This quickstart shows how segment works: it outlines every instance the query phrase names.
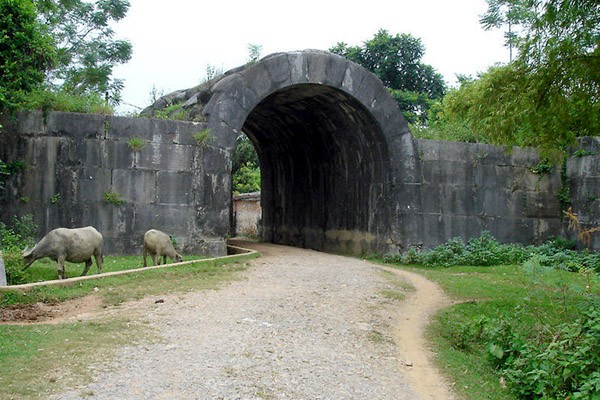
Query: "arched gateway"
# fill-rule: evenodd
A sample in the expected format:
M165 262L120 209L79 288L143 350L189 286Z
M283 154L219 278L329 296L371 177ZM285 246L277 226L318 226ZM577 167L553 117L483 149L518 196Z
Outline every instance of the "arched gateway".
M501 241L538 242L550 236L563 234L559 201L555 195L567 183L574 210L592 210L585 221L598 221L590 199L598 177L592 173L595 157L568 160L566 181L561 180L560 168L541 177L530 168L540 162L538 154L529 149L513 149L510 153L499 147L475 143L451 143L412 138L396 104L380 81L365 69L341 57L320 50L273 54L255 64L237 68L201 85L164 96L144 112L151 117L175 112L188 121L37 111L17 114L17 118L0 118L0 161L27 166L0 183L0 221L8 224L14 215L33 214L41 235L56 227L95 226L103 235L108 253L133 253L138 251L142 234L152 227L174 234L183 251L220 255L226 253L225 238L231 230L231 166L237 136L245 133L252 141L260 158L262 177L262 235L264 241L345 253L404 251L412 247L430 248L454 237L471 238L486 230ZM130 145L132 138L144 144L140 149ZM209 131L209 141L199 140Z
M187 107L200 107L211 133L227 151L233 152L237 135L243 131L254 144L260 160L262 179L262 239L271 242L324 250L358 253L387 250L394 224L395 201L392 189L396 177L414 175L414 171L405 171L414 152L412 139L396 103L380 81L366 69L337 55L320 51L304 51L270 55L255 64L231 71L200 93L187 92Z

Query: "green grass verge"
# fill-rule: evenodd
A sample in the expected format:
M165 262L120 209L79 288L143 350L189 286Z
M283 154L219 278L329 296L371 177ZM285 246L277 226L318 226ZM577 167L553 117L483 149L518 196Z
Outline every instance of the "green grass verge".
M600 296L600 282L596 274L587 275L547 268L537 271L532 271L520 266L469 267L465 266L428 268L408 266L400 267L423 275L439 284L447 294L459 303L444 310L435 316L427 331L428 339L432 343L437 363L454 387L455 391L464 399L515 399L519 398L503 387L486 343L477 341L478 321L500 321L508 323L524 336L536 340L535 335L544 330L554 329L561 324L572 321L579 316L580 306L592 298Z
M51 393L64 390L77 384L91 381L91 371L86 367L91 363L111 360L119 346L153 339L152 331L139 322L122 319L111 320L53 325L46 324L30 326L0 325L0 371L0 399L31 399L46 398Z
M225 280L239 268L234 266L244 261L254 257L254 254L242 255L233 258L204 260L199 259L197 263L175 266L162 269L143 270L129 274L88 280L74 283L68 286L39 286L26 291L12 290L0 291L0 307L16 304L55 303L84 296L97 291L107 304L117 304L123 301L163 292L212 288L217 276L220 280ZM102 272L108 272L140 268L142 264L141 257L129 256L110 257L106 256ZM31 268L33 274L41 280L45 277L53 277L47 279L55 279L55 263L36 262ZM68 277L79 276L82 266L70 265L66 267ZM223 269L218 266L231 263L234 267Z
M51 393L89 381L91 377L87 365L110 360L120 346L154 339L153 333L143 322L119 318L95 321L57 324L15 325L0 325L0 399L25 399L46 397ZM117 276L79 282L71 286L53 286L39 287L23 292L13 290L0 292L0 305L29 304L39 302L59 302L95 293L101 296L105 304L115 304L148 296L177 292L217 289L224 283L239 278L239 272L246 268L246 262L257 254L244 254L224 260L200 260L196 263ZM113 259L105 257L106 270L119 270L138 265L140 257L120 257ZM35 268L47 268L43 263Z

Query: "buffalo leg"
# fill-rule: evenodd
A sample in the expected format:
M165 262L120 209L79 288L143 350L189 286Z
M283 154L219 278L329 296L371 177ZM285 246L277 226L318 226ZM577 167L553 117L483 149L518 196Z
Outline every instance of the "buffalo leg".
M81 276L85 276L88 272L92 264L92 260L91 257L85 261L85 267Z
M143 256L143 267L147 267L147 257L148 253L146 249L144 247Z
M103 260L103 255L101 254L95 254L94 256L96 263L97 269L99 275L101 273Z
M65 264L65 258L61 257L58 257L57 262L58 260L58 271L59 279L64 279L66 278L65 269L64 262Z

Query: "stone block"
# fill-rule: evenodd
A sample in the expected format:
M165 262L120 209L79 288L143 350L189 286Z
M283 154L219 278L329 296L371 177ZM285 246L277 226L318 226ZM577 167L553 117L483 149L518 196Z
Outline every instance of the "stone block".
M111 191L112 171L109 169L90 166L84 168L79 171L77 179L78 195L79 200L89 204L103 201L103 193Z
M301 51L295 51L287 53L288 63L289 61L290 81L290 85L308 83L308 73L307 58L305 53Z
M269 73L269 69L262 63L258 63L248 68L244 71L244 80L246 89L240 85L236 91L239 97L241 93L250 90L253 94L253 98L266 98L270 93L274 84ZM246 106L251 108L252 104L242 101L238 103L250 113L251 109L246 109Z
M524 191L525 207L525 217L530 218L560 218L561 214L560 208L560 204L554 193L548 193L540 191Z
M440 185L437 193L432 193L432 195L437 195L432 200L439 204L439 211L445 214L458 215L467 215L473 213L475 200L475 197L473 191L472 186L444 185ZM424 196L425 199L428 196Z
M336 62L333 61L331 53L319 52L311 52L306 55L307 59L308 78L311 83L321 83L335 87L339 87L343 80L348 61L342 57L332 56L336 58Z
M107 117L100 114L88 114L59 112L49 112L46 118L45 134L49 136L59 136L68 137L74 140L93 139L102 139L105 134L105 122Z
M511 165L511 155L505 148L498 146L487 144L477 143L475 144L469 144L471 155L471 160L480 164L505 165Z
M425 162L421 162L421 171L423 178L423 182L433 185L441 184L463 186L473 182L473 173L471 165L465 162L453 161L427 161Z
M567 158L567 177L592 176L600 176L600 155L595 155L593 156L571 157Z
M159 171L157 175L157 180L158 184L157 191L157 202L160 204L190 204L192 201L192 172L173 172Z
M145 145L141 150L134 152L130 151L130 155L133 159L133 163L136 168L144 169L168 171L188 171L192 169L194 158L194 153L198 147L191 145L180 145L151 142Z
M153 204L137 204L135 210L135 215L138 222L135 228L135 234L141 238L146 231L150 229L158 229L170 235L175 235L185 237L192 235L196 230L194 221L195 207L192 205L175 205Z
M128 170L114 169L112 175L112 192L119 194L122 199L128 202L146 204L151 204L156 202L156 172L145 170Z
M484 164L482 165L473 165L473 182L477 187L496 188L505 188L513 186L513 178L518 172L512 166L504 165L498 165Z
M127 169L134 168L135 164L135 154L124 141L108 140L104 140L97 143L100 150L101 161L100 166L105 168L116 169Z

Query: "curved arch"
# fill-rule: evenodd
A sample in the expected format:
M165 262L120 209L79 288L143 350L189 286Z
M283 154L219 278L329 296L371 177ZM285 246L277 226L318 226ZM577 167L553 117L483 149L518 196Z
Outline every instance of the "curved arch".
M232 153L238 133L243 132L251 138L259 155L262 175L263 240L271 242L339 252L361 253L385 250L386 243L397 228L390 216L395 213L393 186L398 168L407 169L404 160L413 156L414 144L396 104L380 81L366 69L339 56L319 51L304 51L271 55L252 66L232 71L212 87L213 95L204 110L210 128L220 147Z

